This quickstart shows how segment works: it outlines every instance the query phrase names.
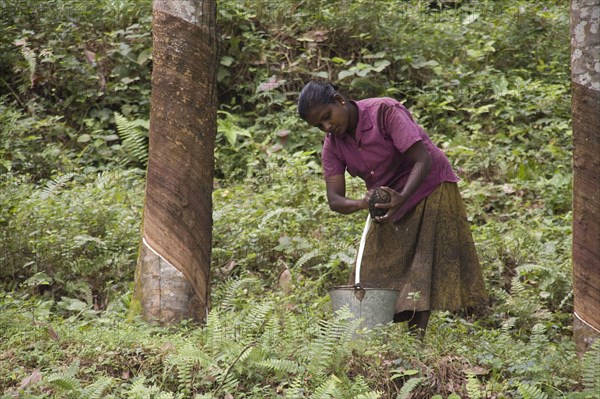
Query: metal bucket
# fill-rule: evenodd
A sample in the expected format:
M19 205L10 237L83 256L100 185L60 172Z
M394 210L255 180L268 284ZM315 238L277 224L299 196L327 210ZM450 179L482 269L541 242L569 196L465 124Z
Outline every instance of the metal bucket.
M329 292L334 312L346 306L351 313L357 318L364 319L358 328L371 329L378 325L384 325L392 321L395 313L395 307L400 290L393 289L377 288L365 288L361 286L360 280L360 276L362 260L367 234L371 225L371 218L369 213L361 239L357 256L357 261L355 271L355 285L339 286L333 287Z
M367 288L357 288L354 286L337 286L330 289L329 294L334 312L346 306L350 312L357 318L364 319L360 325L359 329L372 329L379 325L384 325L393 321L396 302L399 294L399 290L391 289Z

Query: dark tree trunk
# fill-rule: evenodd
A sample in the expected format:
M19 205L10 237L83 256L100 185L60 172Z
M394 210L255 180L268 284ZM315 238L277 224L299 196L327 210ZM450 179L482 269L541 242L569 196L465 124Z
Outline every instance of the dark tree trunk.
M572 114L574 147L573 168L574 181L573 188L573 277L574 299L574 335L579 353L585 352L594 340L600 336L600 60L600 0L571 0L571 56L572 78Z
M209 282L212 224L212 196L217 103L216 92L217 54L216 0L153 0L153 61L150 129L150 142L142 236L136 274L136 298L140 304L145 319L166 323L188 318L203 320L209 308Z

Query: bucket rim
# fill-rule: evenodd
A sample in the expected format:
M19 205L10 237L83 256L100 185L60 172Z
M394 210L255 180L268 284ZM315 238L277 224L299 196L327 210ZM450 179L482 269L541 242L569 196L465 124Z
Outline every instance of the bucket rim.
M341 285L339 286L335 286L331 288L328 290L329 292L337 290L352 290L352 291L361 289L367 291L395 291L400 292L400 289L386 288L368 287L364 287L358 288L353 285Z

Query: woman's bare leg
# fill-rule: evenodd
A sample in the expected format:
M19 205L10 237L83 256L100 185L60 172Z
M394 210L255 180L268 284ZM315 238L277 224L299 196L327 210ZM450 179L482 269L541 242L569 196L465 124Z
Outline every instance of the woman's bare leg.
M430 316L430 311L419 311L414 313L414 317L408 321L409 332L417 333L422 340L425 335L426 330Z

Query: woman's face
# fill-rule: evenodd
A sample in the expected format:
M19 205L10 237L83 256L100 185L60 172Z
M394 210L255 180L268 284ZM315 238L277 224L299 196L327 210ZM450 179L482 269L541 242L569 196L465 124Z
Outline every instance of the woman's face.
M327 133L333 134L337 136L342 136L347 132L350 118L346 102L341 96L337 95L336 94L334 103L314 105L309 111L306 118L307 123Z

